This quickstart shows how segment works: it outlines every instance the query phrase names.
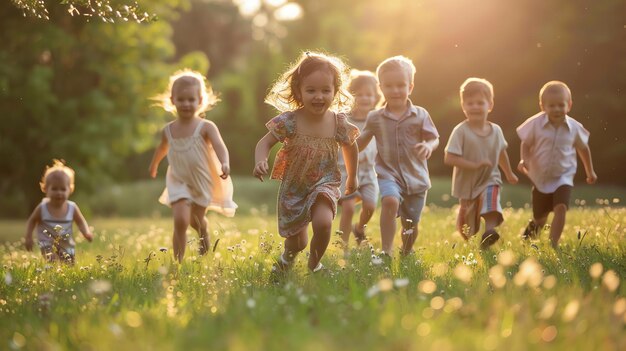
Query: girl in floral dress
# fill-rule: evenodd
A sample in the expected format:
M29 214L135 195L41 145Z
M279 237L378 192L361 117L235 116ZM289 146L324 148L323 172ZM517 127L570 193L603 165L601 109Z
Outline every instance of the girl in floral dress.
M353 100L346 88L347 81L347 68L339 58L317 53L305 52L281 77L274 85L265 101L282 112L266 124L269 131L256 145L254 175L263 181L263 176L269 174L268 158L270 149L278 142L282 142L283 146L276 156L271 178L281 181L278 197L278 214L279 234L285 238L285 248L275 267L281 270L290 269L297 254L305 249L308 243L307 224L312 223L313 230L308 267L311 271L316 272L322 269L321 259L329 244L332 224L340 196L341 175L338 166L338 153L341 146L347 171L346 194L354 193L358 187L357 180L358 149L354 143L359 134L358 128L349 123L344 112L350 110Z

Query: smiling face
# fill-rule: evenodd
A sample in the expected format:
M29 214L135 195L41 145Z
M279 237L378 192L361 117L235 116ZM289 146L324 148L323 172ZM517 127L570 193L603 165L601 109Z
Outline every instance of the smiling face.
M45 189L46 197L49 198L51 204L56 205L60 205L64 203L69 197L71 193L71 187L70 180L69 176L64 173L60 171L55 172L51 173L46 177L45 185Z
M378 98L375 85L369 84L362 84L359 88L355 90L353 94L355 99L354 111L355 115L361 115L366 116L368 112L372 110L376 107L376 103Z
M393 110L396 109L402 109L406 107L409 96L413 89L413 85L410 80L407 72L401 69L395 69L391 70L388 70L380 74L379 73L380 87L388 107Z
M181 119L187 119L195 117L202 102L199 86L195 84L175 84L172 89L171 101L176 108L177 114Z
M322 117L331 106L335 96L334 79L333 75L328 70L317 70L303 78L299 88L299 98L305 111L312 116Z
M468 121L473 122L485 121L489 112L490 112L493 107L493 103L489 100L482 94L473 94L464 98L463 97L462 108L464 113Z
M571 108L572 103L571 98L569 92L562 88L551 88L553 89L546 90L542 96L541 101L541 105L542 109L547 115L550 120L555 121L563 120Z

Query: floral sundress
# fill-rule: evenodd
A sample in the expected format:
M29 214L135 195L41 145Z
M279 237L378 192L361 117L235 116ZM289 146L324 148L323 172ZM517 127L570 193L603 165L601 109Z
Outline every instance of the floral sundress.
M338 154L340 145L352 145L360 133L357 127L349 123L345 114L336 114L336 125L334 137L325 138L306 135L297 131L295 113L290 111L281 114L269 121L266 125L268 129L283 145L276 155L271 177L281 181L277 203L279 232L282 237L289 237L295 235L311 222L311 208L318 196L325 196L332 205L333 215L336 215L337 200L341 197L339 188L341 183L341 176L338 166Z

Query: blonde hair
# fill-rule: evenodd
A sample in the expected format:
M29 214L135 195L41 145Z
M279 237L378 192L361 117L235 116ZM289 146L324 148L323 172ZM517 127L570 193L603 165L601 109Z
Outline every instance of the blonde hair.
M379 82L382 74L388 71L399 70L405 72L408 76L410 83L413 84L414 82L414 76L416 72L416 68L411 59L401 55L397 55L386 59L377 66L376 72Z
M462 102L467 98L474 95L481 95L493 104L494 98L494 92L492 83L485 79L472 77L464 81L460 88L460 97Z
M540 90L539 95L539 101L541 105L543 102L544 95L549 92L565 91L568 95L571 103L572 98L571 91L569 87L565 83L561 81L554 80L546 83L543 86Z
M214 93L212 87L201 73L190 69L185 68L176 72L169 77L169 83L168 88L164 93L160 94L154 98L157 102L157 104L167 111L172 113L176 113L176 108L172 101L175 89L181 87L198 86L201 102L197 112L200 115L207 111L211 110L220 100L217 94Z
M299 91L302 80L317 70L327 70L332 74L335 93L334 100L329 109L339 112L347 112L352 108L353 102L353 96L347 91L348 73L348 68L340 58L320 53L307 51L302 53L297 61L294 62L279 78L272 86L264 101L278 110L283 112L296 110L303 107L303 103Z
M52 166L47 166L41 179L39 184L42 192L46 193L47 184L52 177L57 177L63 175L67 177L69 181L70 189L71 194L75 187L74 183L75 175L75 171L71 168L66 165L64 160L54 159Z
M364 71L353 69L350 73L350 81L348 87L349 92L354 95L356 91L365 86L372 86L374 90L376 97L376 101L375 106L379 106L382 96L378 85L378 81L374 73L370 71Z

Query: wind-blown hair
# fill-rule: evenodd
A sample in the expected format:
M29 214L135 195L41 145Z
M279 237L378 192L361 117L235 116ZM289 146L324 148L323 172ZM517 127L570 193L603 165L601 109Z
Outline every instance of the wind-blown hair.
M201 102L197 112L198 115L202 115L203 113L212 109L220 100L217 94L214 93L211 86L203 75L196 71L189 69L182 69L170 76L168 88L164 93L158 95L153 99L157 101L157 105L169 112L176 113L176 108L172 101L174 90L180 87L197 86L199 90L199 94L201 98Z
M299 91L302 80L314 72L320 70L326 70L332 74L335 93L334 99L330 109L336 112L348 112L352 108L353 102L353 98L347 89L348 80L348 68L340 58L320 53L312 52L305 52L300 55L298 60L290 66L288 70L282 74L278 80L274 83L264 101L282 112L291 111L304 107Z

